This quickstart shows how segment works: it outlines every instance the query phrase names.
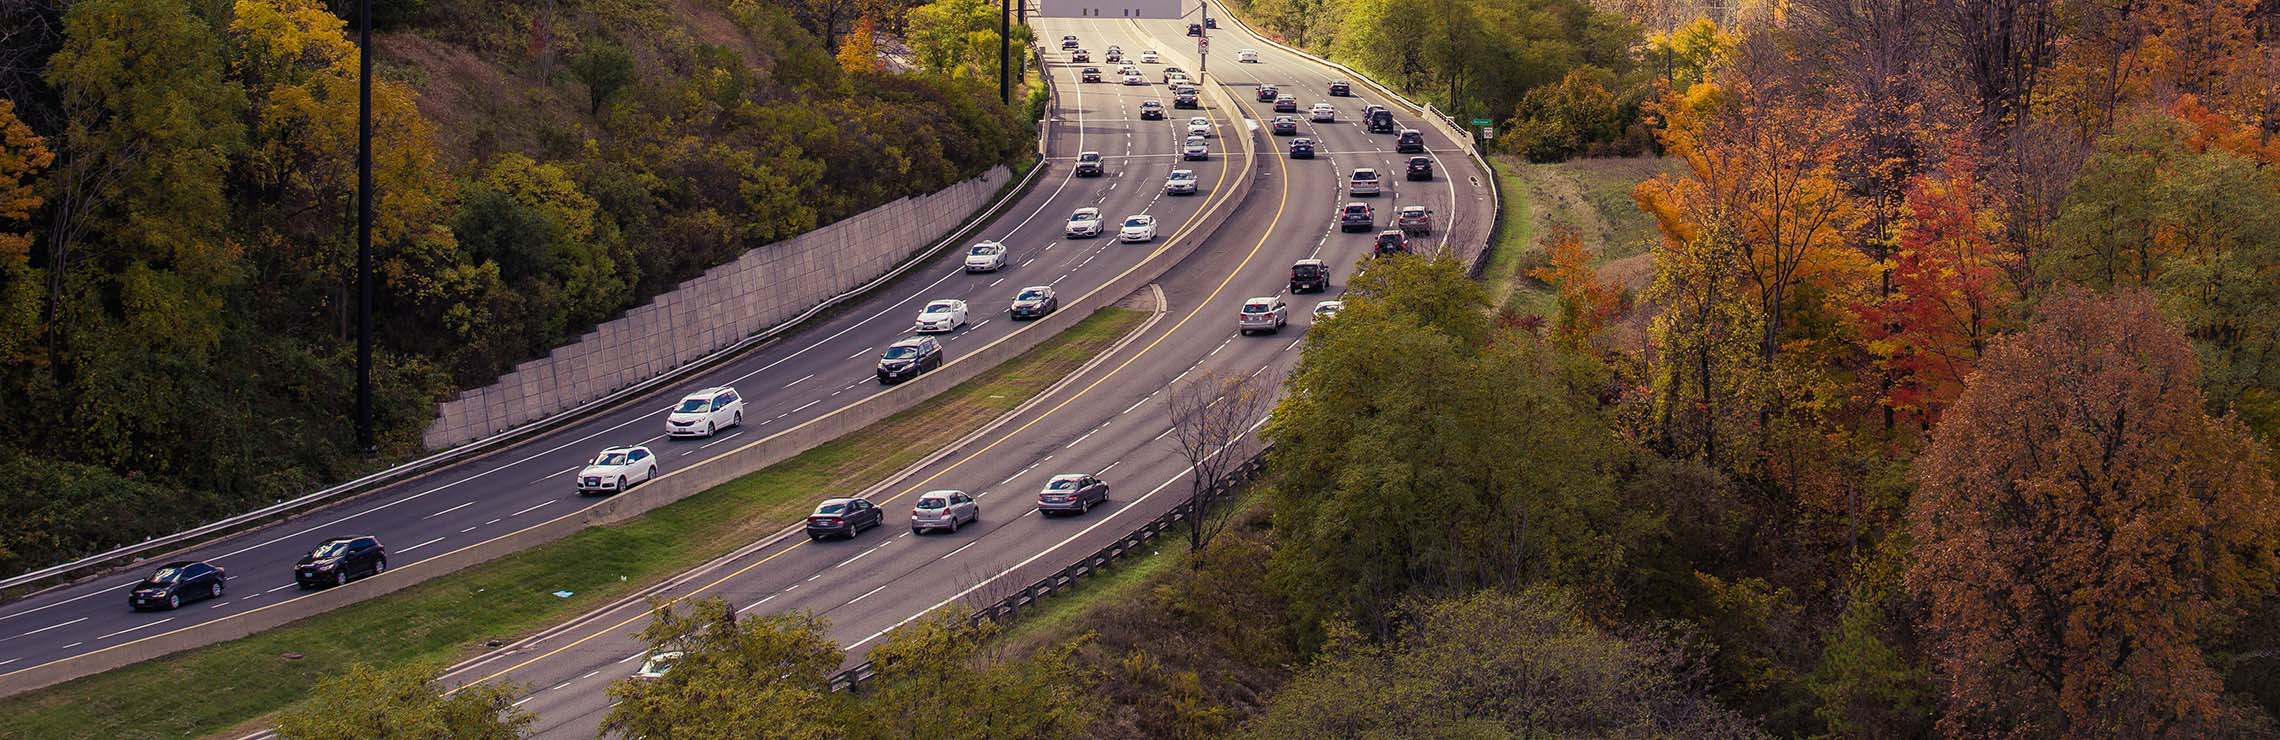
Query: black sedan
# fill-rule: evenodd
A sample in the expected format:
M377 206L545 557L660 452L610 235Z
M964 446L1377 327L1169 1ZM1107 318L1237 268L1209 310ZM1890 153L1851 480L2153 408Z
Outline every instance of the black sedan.
M1273 102L1280 96L1278 88L1270 84L1263 84L1258 87L1256 94L1256 99L1260 102Z
M1009 307L1010 316L1015 320L1041 318L1052 313L1058 306L1058 299L1052 286L1040 286L1025 287L1016 295Z
M197 561L177 561L160 566L150 577L134 586L130 593L129 604L131 609L138 611L148 609L175 609L186 603L202 599L220 597L224 591L225 573L222 569Z
M828 536L853 539L863 530L877 527L883 523L883 511L876 505L862 498L833 498L822 502L806 520L805 530L812 540L820 540Z
M1288 150L1290 158L1297 159L1313 159L1315 154L1314 142L1307 138L1298 138L1292 140Z
M1280 136L1289 135L1296 135L1298 128L1297 122L1294 118L1287 116L1277 116L1270 124L1271 134Z
M1349 83L1344 81L1335 81L1329 83L1327 91L1330 96L1338 97L1351 96L1351 87Z
M1273 105L1273 111L1279 113L1296 113L1298 110L1298 104L1295 97L1285 95L1277 98Z

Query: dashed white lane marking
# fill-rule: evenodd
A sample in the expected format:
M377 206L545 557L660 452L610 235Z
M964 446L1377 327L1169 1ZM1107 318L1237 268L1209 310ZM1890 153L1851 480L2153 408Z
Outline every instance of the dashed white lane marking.
M472 505L476 501L470 501L447 509L433 513L423 518L426 519L437 517Z
M90 618L88 617L81 617L76 619L37 629L16 636L17 638L24 637L86 621Z
M775 598L778 594L772 594L738 610L738 614L760 606Z
M549 475L541 479L541 481L548 480L566 474L574 472L580 469L577 465ZM641 444L647 445L650 442L646 441Z
M502 520L499 518L495 518L484 523L486 525L494 524Z
M995 287L1006 280L1002 277L995 280L986 287Z
M820 399L816 401L812 401L794 409L790 412L786 413L797 413L820 403Z
M278 591L290 588L294 588L297 584L291 584L287 584L269 589L263 592L264 594Z
M1142 398L1123 411L1118 414L1121 415L1127 414L1138 408L1148 400L1148 398Z
M470 532L477 528L477 526L470 526L470 527L460 530L460 533L465 533Z
M549 690L559 690L563 688L568 686L573 681L565 681L550 688Z
M1173 432L1174 428L1167 428L1166 430L1155 437L1151 441L1159 440Z
M63 649L67 650L71 648L77 647L84 644L84 640L80 642L76 642L63 646L59 649Z
M0 661L0 667L14 662L16 662L21 658L12 658L4 661Z
M1297 348L1301 341L1303 341L1303 336L1299 339L1295 339L1288 345L1284 351L1289 351Z
M643 651L637 652L616 662L622 664L643 657L648 652L644 649Z
M599 670L597 669L581 676L578 680L582 680L587 678L591 678L599 673Z
M874 351L875 348L865 348L847 357L846 359L853 360L861 357Z
M1121 464L1121 460L1113 462L1108 466L1102 469L1096 473L1096 476L1105 475L1110 470Z
M513 513L508 516L514 516L518 516L552 504L556 500L549 500Z
M527 696L512 703L512 706L519 706L530 701L535 698L535 695L531 696Z
M885 589L888 586L884 584L848 602L847 605L851 605L879 592Z
M407 552L441 541L444 537L438 537L433 539L404 548L397 552L401 553Z
M209 609L219 609L227 606L234 602L225 601L210 606ZM0 662L0 665L5 665L5 662Z
M978 330L980 327L985 325L990 322L990 319L986 319L981 322L973 325L969 327L968 331Z
M788 389L789 388L814 377L814 374L810 374L802 377L785 385L784 388Z
M1021 267L1026 267L1035 262L1036 258L1033 257L1026 260L1022 263Z
M99 641L130 632L132 632L169 622L174 621L175 617L169 617L152 622L102 635L94 639Z
M948 557L958 554L980 542L980 540L974 540L950 552L938 557L937 560L945 559Z
M741 435L744 432L740 431L725 436L702 445L699 449L705 449L729 440Z

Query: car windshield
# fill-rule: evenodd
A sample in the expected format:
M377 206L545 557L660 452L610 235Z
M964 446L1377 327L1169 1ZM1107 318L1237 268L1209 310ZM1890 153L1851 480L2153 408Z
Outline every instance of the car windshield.
M926 306L924 312L929 313L942 313L949 312L955 309L955 304L950 301L937 301Z
M1244 306L1244 313L1256 314L1265 313L1270 310L1270 305L1263 303L1251 303Z
M1098 215L1095 213L1080 211L1072 215L1071 221L1083 221L1097 219Z
M1367 206L1348 206L1345 211L1349 215L1359 215L1367 212Z
M1169 179L1174 180L1190 180L1195 177L1193 173L1188 171L1175 171L1170 174Z
M627 463L629 459L628 453L622 452L608 452L599 456L594 462L595 465L606 466L614 466L623 465Z
M159 584L173 583L183 575L183 569L175 567L165 567L160 569L148 579L148 583Z
M310 556L315 559L328 559L340 556L346 552L350 544L350 540L337 540L321 544Z
M1426 215L1426 211L1422 209L1411 208L1403 211L1403 217L1420 217Z
M1293 274L1297 276L1310 278L1319 275L1319 266L1313 265L1297 265L1293 267Z
M946 498L938 497L927 497L919 500L915 507L919 509L939 509L946 508L948 502Z
M1045 291L1034 289L1030 289L1019 292L1016 300L1026 301L1041 300L1045 297Z
M1373 180L1377 178L1374 172L1363 170L1365 171L1356 171L1353 175L1353 179L1358 180Z
M903 345L891 346L885 351L884 356L887 359L906 359L915 357L919 355L921 351L915 346Z
M687 398L682 401L680 406L674 411L677 413L693 413L705 411L710 407L710 403L709 399L703 398Z
M1087 152L1079 155L1078 160L1088 162L1099 161L1102 157L1097 153Z
M1047 490L1060 491L1074 490L1077 486L1077 481L1069 479L1057 479L1050 482Z
M843 513L846 509L846 505L839 503L826 503L818 507L815 513L821 515L827 515Z
M979 256L985 256L998 254L1003 251L1002 247L995 245L983 244L985 245L977 245L971 248L970 255Z
M1129 227L1139 227L1149 225L1149 220L1143 217L1133 217L1124 222L1124 226Z

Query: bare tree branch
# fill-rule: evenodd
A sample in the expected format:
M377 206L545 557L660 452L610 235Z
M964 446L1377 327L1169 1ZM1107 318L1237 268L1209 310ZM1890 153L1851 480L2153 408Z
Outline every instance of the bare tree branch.
M1173 421L1172 439L1184 457L1191 462L1191 487L1189 541L1191 552L1200 552L1232 521L1232 486L1227 484L1228 475L1256 455L1261 441L1250 431L1272 403L1272 389L1251 375L1239 373L1226 374L1207 371L1184 383L1173 386L1166 397ZM1191 565L1202 561L1191 559Z

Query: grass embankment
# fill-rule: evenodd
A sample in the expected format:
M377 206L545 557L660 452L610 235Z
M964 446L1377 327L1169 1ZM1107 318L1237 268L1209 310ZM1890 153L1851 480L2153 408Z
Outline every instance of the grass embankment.
M1638 184L1661 174L1678 172L1678 162L1658 157L1583 159L1536 165L1508 155L1497 155L1496 164L1503 192L1502 230L1483 277L1498 305L1526 314L1551 315L1554 297L1548 287L1528 276L1528 271L1546 263L1545 241L1555 234L1573 230L1592 254L1602 278L1632 292L1642 287L1651 273L1649 252L1659 233L1653 219L1636 205L1631 194Z
M1145 312L1108 308L978 380L959 385L923 405L755 473L614 526L596 528L399 592L247 638L198 649L0 701L0 736L28 738L149 738L205 735L246 724L300 699L314 682L359 661L389 667L416 660L443 664L481 652L489 640L511 640L592 609L784 527L803 515L818 497L854 491L891 475L1029 399L1111 345L1145 318ZM554 591L573 591L571 598L555 598Z

